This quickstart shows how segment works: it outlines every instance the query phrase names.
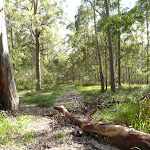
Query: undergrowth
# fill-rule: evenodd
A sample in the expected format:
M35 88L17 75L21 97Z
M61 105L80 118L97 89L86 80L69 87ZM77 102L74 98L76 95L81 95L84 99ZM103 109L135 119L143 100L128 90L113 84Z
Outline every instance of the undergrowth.
M109 86L108 90L103 93L100 92L100 86L75 86L74 88L77 90L84 96L83 101L85 105L90 107L96 104L100 106L102 101L105 103L113 101L120 101L120 103L114 103L112 107L107 108L105 105L95 113L92 117L93 119L98 121L101 120L105 122L115 122L119 124L126 124L127 126L131 126L136 129L143 132L150 133L150 109L149 111L148 107L150 104L150 99L148 96L146 99L139 101L141 102L136 101L138 100L144 96L148 95L148 94L150 90L150 86L148 85L135 85L130 87L130 88L125 85L124 86L117 88L115 94L112 93ZM124 102L128 100L128 103ZM134 101L134 103L132 102L130 101Z
M34 139L36 135L32 132L34 128L33 124L34 116L24 115L14 117L7 115L7 112L3 111L0 110L0 150L2 147L2 149L7 147L9 149L22 149L22 148L24 144L29 142L30 144L32 141L32 139ZM67 85L61 85L57 86L54 86L48 89L45 89L39 92L32 91L25 91L19 92L20 100L20 105L27 105L34 106L47 107L51 106L54 104L54 100L62 93L64 89L68 87ZM62 134L58 134L58 137L64 136Z
M54 100L64 91L64 89L68 87L67 85L60 85L58 86L54 86L46 90L40 91L39 92L31 91L33 92L29 91L24 91L19 93L20 97L19 95L20 99L20 105L29 105L36 106L45 107L49 107L53 105L54 104Z
M34 133L32 133L32 129L33 129L32 125L31 125L33 118L30 116L25 115L25 116L10 117L4 115L0 115L0 147L2 148L4 144L6 149L6 145L8 149L18 149L18 148L23 146L23 144L30 141L31 143L31 139L35 138L34 137Z

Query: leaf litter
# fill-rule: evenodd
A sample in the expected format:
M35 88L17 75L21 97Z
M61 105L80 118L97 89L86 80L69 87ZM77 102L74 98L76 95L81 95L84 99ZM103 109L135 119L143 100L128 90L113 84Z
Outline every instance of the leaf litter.
M21 115L32 115L34 118L32 122L33 130L34 135L35 135L33 139L31 139L32 142L26 143L21 147L17 149L30 150L120 150L117 148L113 147L109 145L105 145L101 143L92 137L91 137L82 131L79 127L74 125L62 114L61 114L55 110L51 107L47 108L48 107L20 106L18 110L16 111L12 111L12 112L8 114L14 117ZM72 113L79 117L82 117L86 109L84 106L82 102L82 97L76 90L71 87L68 87L55 101L55 105L63 105ZM3 147L2 150L7 148Z

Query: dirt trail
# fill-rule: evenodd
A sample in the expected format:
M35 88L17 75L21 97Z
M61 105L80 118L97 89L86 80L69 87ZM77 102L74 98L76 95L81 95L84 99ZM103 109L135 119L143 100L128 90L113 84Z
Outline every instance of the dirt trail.
M34 144L27 144L21 149L27 150L31 149L32 150L84 150L119 150L119 149L111 147L110 146L101 144L95 140L84 134L79 133L82 132L79 127L73 125L56 111L52 108L29 107L23 107L22 105L19 109L14 115L18 115L26 113L27 114L34 115L35 117L33 124L35 127L34 131L35 135ZM56 101L55 105L65 105L66 108L73 113L77 115L82 115L83 111L82 100L82 96L72 88L68 87Z

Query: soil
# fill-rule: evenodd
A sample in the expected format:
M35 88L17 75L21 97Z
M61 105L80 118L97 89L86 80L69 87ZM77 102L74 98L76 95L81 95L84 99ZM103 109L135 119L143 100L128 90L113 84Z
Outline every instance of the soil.
M82 130L78 127L74 125L62 114L55 110L51 107L48 108L42 107L24 106L20 106L18 110L16 112L12 112L12 115L15 116L25 114L33 115L34 117L33 126L35 126L34 130L35 136L34 141L31 143L26 143L22 148L22 149L27 150L119 150L118 148L112 147L109 145L105 145L96 140L82 132ZM71 87L68 87L60 96L55 102L55 105L64 105L69 111L77 116L78 116L82 117L85 110L86 109L82 103L82 96L76 91Z

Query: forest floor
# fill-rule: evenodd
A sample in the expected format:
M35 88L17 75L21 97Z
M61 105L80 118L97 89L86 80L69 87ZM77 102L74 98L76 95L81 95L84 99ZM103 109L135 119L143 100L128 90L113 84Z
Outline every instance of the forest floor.
M32 126L34 126L34 130L33 132L35 136L32 142L27 143L22 146L21 149L42 150L50 149L53 150L119 150L118 148L112 147L108 145L105 145L96 140L82 132L82 130L78 127L74 125L68 120L51 107L46 108L46 107L23 106L22 106L21 105L17 111L12 113L11 115L15 116L27 114L25 115L33 115L34 117L33 121L32 122ZM84 107L82 103L82 97L76 90L71 87L69 87L56 99L55 104L56 105L64 105L69 111L77 116L83 117L82 116L84 113Z

